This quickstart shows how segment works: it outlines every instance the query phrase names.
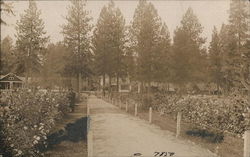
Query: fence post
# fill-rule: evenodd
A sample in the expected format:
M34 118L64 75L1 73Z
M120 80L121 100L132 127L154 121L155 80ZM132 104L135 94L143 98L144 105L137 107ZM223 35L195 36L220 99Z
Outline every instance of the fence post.
M152 107L150 107L149 110L149 123L152 123Z
M135 116L137 116L137 102L135 105Z
M126 101L126 112L128 112L128 101Z
M122 101L120 99L119 102L120 109L122 109Z
M244 138L244 157L250 157L250 130L246 130L248 131L245 131Z
M244 134L244 157L250 157L250 109L248 109L248 113L244 114L244 116L247 121L247 123L246 130ZM250 102L250 95L249 96L249 104ZM250 90L249 93L250 94Z
M177 117L177 124L176 137L179 137L180 136L181 126L181 112L178 112Z
M90 113L89 104L87 104L87 115L88 117Z

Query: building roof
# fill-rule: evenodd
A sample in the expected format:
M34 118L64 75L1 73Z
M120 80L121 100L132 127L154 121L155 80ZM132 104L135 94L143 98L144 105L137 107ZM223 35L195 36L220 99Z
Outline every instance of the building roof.
M23 82L22 78L12 73L7 73L9 74L0 77L0 82Z

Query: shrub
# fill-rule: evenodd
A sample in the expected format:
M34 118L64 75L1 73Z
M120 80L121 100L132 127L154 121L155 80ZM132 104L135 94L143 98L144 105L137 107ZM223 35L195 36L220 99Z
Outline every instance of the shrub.
M38 151L37 147L39 145L46 145L46 139L51 129L54 125L55 121L60 119L69 111L68 102L67 98L66 93L55 93L51 92L43 93L36 91L29 91L24 89L4 94L6 95L5 100L1 99L1 104L3 104L1 108L1 117L3 124L2 132L4 139L4 145L11 151L13 156L41 156L44 155Z
M215 130L220 130L224 132L230 132L236 134L243 134L246 126L245 119L243 115L244 112L247 112L248 104L246 97L242 96L226 96L222 97L214 96L192 95L186 95L181 97L174 95L169 95L164 97L160 100L155 101L159 104L156 108L158 111L164 114L175 114L179 111L181 111L183 116L182 116L184 121L189 122L195 125L206 129Z
M211 130L219 132L228 132L239 135L243 134L246 128L246 121L243 115L248 109L249 105L245 96L234 94L227 96L220 96L220 97L213 95L182 95L182 96L175 94L167 94L163 92L157 92L149 96L145 94L137 94L131 93L128 97L134 101L140 104L140 109L144 109L148 110L149 106L154 108L152 109L157 111L162 115L167 114L176 115L180 110L182 113L182 119L186 122L188 122L200 127L200 128L205 129Z

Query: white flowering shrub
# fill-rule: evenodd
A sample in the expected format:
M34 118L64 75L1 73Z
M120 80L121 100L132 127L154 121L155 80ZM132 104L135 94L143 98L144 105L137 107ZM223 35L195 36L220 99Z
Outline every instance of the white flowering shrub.
M219 97L215 95L185 95L181 96L176 94L167 94L163 92L157 92L151 95L143 94L137 94L133 93L122 97L126 98L126 97L139 104L139 110L146 110L147 111L150 106L155 110L161 115L169 114L175 116L180 110L182 113L182 120L191 123L200 128L219 132L228 132L239 135L239 136L243 134L246 129L246 124L247 122L244 115L250 107L246 97L239 94L232 94L228 96L221 96Z
M55 93L51 92L43 93L37 91L20 90L9 93L6 93L1 97L0 118L2 121L1 132L4 139L3 143L8 150L14 156L43 156L43 154L39 152L38 145L46 145L46 137L55 123L55 121L61 119L69 110L69 106L68 99L66 93Z
M201 127L205 129L215 130L219 130L223 132L229 132L240 135L244 133L246 126L246 121L243 114L247 112L249 105L246 97L237 95L224 96L218 97L219 96L197 95L186 95L181 97L176 95L161 95L160 97L158 93L158 96L155 96L153 107L162 114L175 114L179 111L183 112L182 113L183 121L189 122L197 126Z

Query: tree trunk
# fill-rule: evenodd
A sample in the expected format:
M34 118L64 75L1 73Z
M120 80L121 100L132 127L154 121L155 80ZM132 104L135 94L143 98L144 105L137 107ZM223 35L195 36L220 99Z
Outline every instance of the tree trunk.
M77 96L78 98L79 90L80 90L79 87L79 73L77 73L76 78L76 90Z
M25 87L29 86L28 85L28 72L26 70L25 75Z
M82 79L81 72L79 72L78 77L78 98L80 98L82 86Z
M105 74L103 74L103 94L105 97Z
M119 92L119 75L117 73L117 92Z
M110 74L109 76L109 94L111 94L112 90L112 79L111 81L112 78Z

